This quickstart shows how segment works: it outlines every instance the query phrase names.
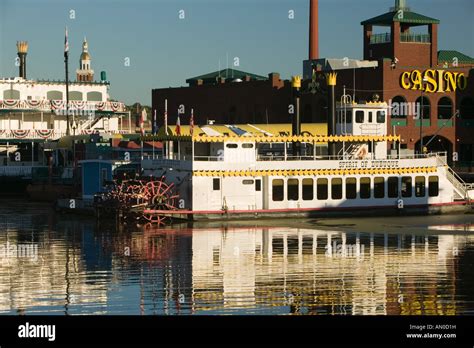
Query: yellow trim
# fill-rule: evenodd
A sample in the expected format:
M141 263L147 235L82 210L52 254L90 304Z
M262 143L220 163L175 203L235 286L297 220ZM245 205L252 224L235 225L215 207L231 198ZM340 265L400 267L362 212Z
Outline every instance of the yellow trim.
M293 76L291 81L292 83L292 87L295 88L301 88L301 77L297 75L298 76Z
M203 177L251 177L274 176L283 176L287 177L302 176L338 176L361 175L398 175L405 174L428 173L432 173L437 172L437 167L414 167L412 168L385 168L363 169L331 169L299 170L252 170L230 171L194 171L192 176Z
M329 86L336 86L337 82L337 73L333 72L335 73L328 73L326 74L327 84Z

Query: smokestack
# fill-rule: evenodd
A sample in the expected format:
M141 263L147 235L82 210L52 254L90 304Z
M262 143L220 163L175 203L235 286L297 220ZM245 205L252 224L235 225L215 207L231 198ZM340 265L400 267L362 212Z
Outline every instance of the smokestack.
M310 0L310 8L309 31L309 60L319 59L319 47L318 18L318 0Z
M20 65L19 66L19 77L26 79L26 57L28 49L28 43L25 41L18 41L17 44L17 49L19 60Z

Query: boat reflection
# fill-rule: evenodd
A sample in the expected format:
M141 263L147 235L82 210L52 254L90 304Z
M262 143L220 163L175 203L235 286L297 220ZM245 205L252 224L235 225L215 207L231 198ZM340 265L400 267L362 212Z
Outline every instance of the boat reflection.
M438 234L436 230L427 229L425 233L410 234L349 232L341 230L323 230L310 227L248 226L230 225L198 228L189 226L161 229L148 228L118 229L96 225L94 221L59 218L46 216L33 218L34 223L25 223L28 219L8 218L0 234L0 246L37 244L37 260L12 255L0 255L0 312L15 314L47 313L68 314L278 314L417 315L451 315L472 313L472 277L468 276L474 249L474 235L445 232Z

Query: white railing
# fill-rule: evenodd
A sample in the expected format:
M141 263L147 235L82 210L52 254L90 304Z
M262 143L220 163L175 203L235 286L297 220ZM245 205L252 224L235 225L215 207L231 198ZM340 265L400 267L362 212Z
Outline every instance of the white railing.
M31 139L56 140L67 135L66 132L49 129L45 130L37 130L33 129L21 130L4 130L0 129L0 138L5 140L10 139L26 139L24 140ZM124 130L118 130L108 131L93 129L75 129L75 134L71 128L70 135L81 135L102 134L127 134L128 132Z
M386 134L384 130L386 129L386 128L385 124L362 124L361 126L360 124L361 135L384 135Z
M32 173L32 167L30 166L0 166L0 176L17 177L31 177Z
M464 181L447 163L447 156L437 156L437 162L439 166L445 166L447 170L447 178L451 183L455 189L455 191L460 199L468 199L469 195L468 191L474 189L474 184L469 184Z

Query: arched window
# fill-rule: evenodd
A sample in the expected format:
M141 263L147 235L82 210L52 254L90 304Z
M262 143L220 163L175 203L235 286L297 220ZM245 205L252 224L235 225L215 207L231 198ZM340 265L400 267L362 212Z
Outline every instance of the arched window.
M327 103L326 99L322 98L318 101L317 105L316 122L319 123L323 123L327 122L328 118L328 112Z
M56 91L52 90L54 91L48 91L47 94L47 99L50 100L62 100L63 98L63 93L60 91Z
M415 115L418 116L421 114L423 119L430 119L431 112L431 108L429 99L427 97L423 96L424 97L418 97L415 103L416 104L416 108Z
M439 100L438 105L438 119L450 119L452 116L452 102L450 98L448 97L443 97Z
M304 110L301 122L304 123L312 123L312 108L311 104L306 104L304 108Z
M391 104L391 114L392 118L405 118L407 117L409 113L408 104L404 96L397 96L392 99Z
M83 96L82 92L74 91L70 92L69 93L69 100L81 101L83 100Z
M98 92L88 92L87 95L87 100L90 101L102 101L102 93Z
M9 90L4 90L3 95L3 99L12 99L19 100L20 98L20 92L17 90L11 89L7 89Z
M474 119L474 99L470 97L465 97L461 100L460 107L460 115L462 119Z

